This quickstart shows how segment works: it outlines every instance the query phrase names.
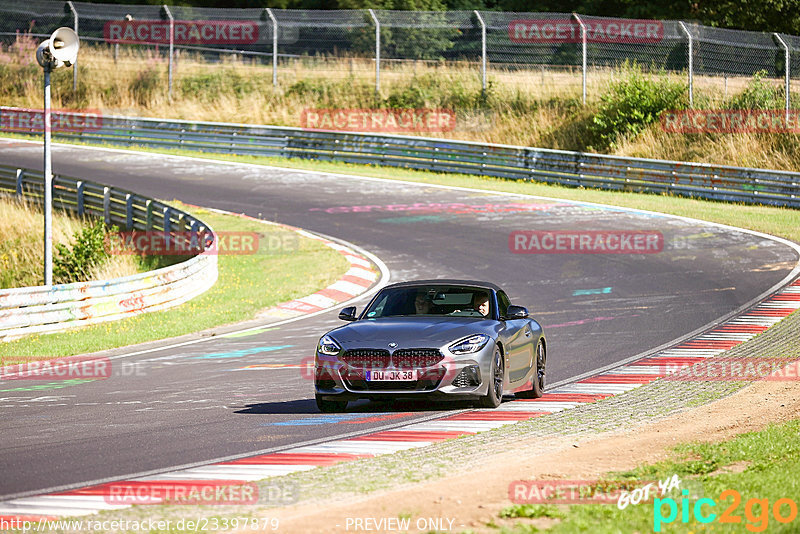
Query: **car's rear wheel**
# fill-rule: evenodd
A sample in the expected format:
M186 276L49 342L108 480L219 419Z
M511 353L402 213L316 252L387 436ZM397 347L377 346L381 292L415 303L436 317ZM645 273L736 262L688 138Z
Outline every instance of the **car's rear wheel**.
M490 378L486 395L482 397L478 403L481 408L496 408L502 403L504 375L504 359L499 347L495 347L495 349L490 369Z
M535 357L536 363L536 373L532 379L533 385L531 391L531 396L534 398L541 398L544 392L545 382L546 349L544 342L540 339L537 345Z
M333 413L345 411L348 401L333 401L324 399L321 395L316 395L315 398L317 407L320 411L324 413Z
M516 392L515 396L519 398L539 398L544 394L545 378L546 350L544 342L540 339L536 347L532 364L535 366L533 374L530 380L531 384L530 388L523 391Z

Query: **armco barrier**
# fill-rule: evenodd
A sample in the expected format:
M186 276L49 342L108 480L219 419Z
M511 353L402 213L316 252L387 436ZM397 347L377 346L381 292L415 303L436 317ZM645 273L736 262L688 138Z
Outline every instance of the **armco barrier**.
M217 280L217 255L201 254L179 263L153 271L110 280L0 290L0 341L28 334L50 332L119 319L134 314L160 310L180 304L208 290ZM56 175L53 182L53 208L103 218L106 223L129 229L170 232L212 232L210 227L187 213L141 195L88 181ZM42 204L44 183L42 172L0 165L0 194Z
M800 175L793 172L615 156L409 136L349 133L282 127L105 116L100 127L90 131L53 131L58 139L165 148L176 148L219 153L313 159L481 175L514 179L527 179L557 184L639 192L664 193L717 200L800 208ZM0 113L21 111L15 108L0 107ZM41 133L32 127L27 133Z

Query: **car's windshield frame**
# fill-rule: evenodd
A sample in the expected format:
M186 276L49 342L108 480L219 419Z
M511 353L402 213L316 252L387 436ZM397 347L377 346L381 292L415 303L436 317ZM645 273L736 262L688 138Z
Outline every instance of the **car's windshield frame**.
M361 314L360 319L378 319L396 317L450 317L471 318L483 320L496 318L497 310L496 296L493 289L480 286L460 284L421 284L419 285L395 286L382 289L370 302ZM488 299L488 309L485 315L480 312L471 312L476 294L485 294ZM468 302L446 303L436 297L459 294L472 292L472 296ZM420 295L425 295L429 310L435 310L435 313L425 313L420 305L421 300ZM390 313L383 313L386 305L394 306ZM391 297L396 297L391 303L386 300Z

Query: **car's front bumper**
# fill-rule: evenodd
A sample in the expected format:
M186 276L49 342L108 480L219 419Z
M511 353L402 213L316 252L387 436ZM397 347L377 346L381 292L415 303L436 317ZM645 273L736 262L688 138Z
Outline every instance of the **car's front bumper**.
M368 369L350 366L334 357L318 353L315 362L315 393L327 400L354 400L362 398L376 399L397 398L408 398L419 396L458 399L476 398L486 395L494 346L490 343L481 350L468 355L456 356L443 351L444 359L437 364L429 367L416 368L419 377L416 381L400 382L377 382L365 380ZM380 370L395 370L392 366Z

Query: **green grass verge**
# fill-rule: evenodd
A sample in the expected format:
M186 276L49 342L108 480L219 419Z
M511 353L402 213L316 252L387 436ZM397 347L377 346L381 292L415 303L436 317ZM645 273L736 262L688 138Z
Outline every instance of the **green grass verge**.
M567 200L592 202L652 211L693 218L749 229L788 239L800 244L800 210L695 199L678 196L610 191L596 189L574 188L528 181L511 180L470 175L427 172L408 169L342 163L268 157L243 156L203 153L186 150L168 150L134 146L131 150L273 166L278 167L347 174L441 185L476 188L493 191L543 196ZM120 149L124 147L106 144L72 143ZM7 137L35 139L29 136L2 134Z
M688 516L684 523L682 515L682 495L675 490L670 494L676 504L677 516L669 522L670 505L656 501L628 506L621 510L614 504L584 504L568 506L536 505L518 505L504 509L498 517L528 518L547 517L561 519L546 531L554 534L588 532L598 533L651 532L658 526L661 532L797 532L800 527L800 516L795 512L800 504L800 453L800 420L794 420L778 425L772 425L760 431L743 434L724 442L686 444L676 447L673 459L654 464L643 466L629 472L609 474L610 479L664 480L676 474L683 481L681 486L690 488L687 504ZM706 525L694 516L695 503L701 498L712 499L716 505L712 508L707 500L700 508L701 516L717 515ZM776 519L775 503L782 499L790 499L794 505L782 501L776 512L784 519L795 518L787 523ZM530 531L530 525L520 523L510 531L519 534ZM725 511L736 523L724 523L719 520ZM726 489L738 492L725 494ZM664 519L655 522L655 516Z
M186 207L178 202L170 202L211 225L215 231L258 232L274 242L288 243L279 250L263 250L251 255L218 255L219 279L209 291L182 305L165 311L144 314L131 318L54 334L28 336L15 341L0 344L0 366L44 358L80 354L181 335L225 324L251 319L261 309L312 293L334 282L350 267L342 255L318 241L300 237L295 233L277 226L266 225L239 217Z

